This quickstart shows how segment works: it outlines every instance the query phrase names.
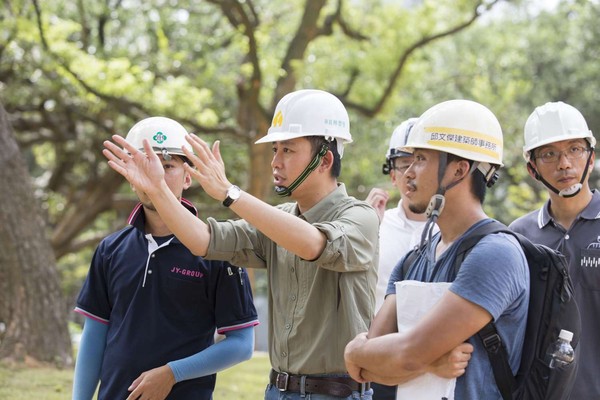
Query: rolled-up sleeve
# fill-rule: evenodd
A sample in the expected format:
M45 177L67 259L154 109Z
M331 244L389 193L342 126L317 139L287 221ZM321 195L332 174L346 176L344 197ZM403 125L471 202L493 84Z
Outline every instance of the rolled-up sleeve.
M255 268L266 268L266 264L263 250L264 236L244 220L236 220L218 221L213 218L207 218L207 224L209 225L211 233L209 246L205 257L206 259L227 261L234 265Z
M315 227L325 234L327 242L321 256L314 261L319 267L338 272L364 271L373 267L373 261L378 259L378 237L379 219L374 209L367 205L357 206L355 203L353 207L348 207L335 221L314 223Z

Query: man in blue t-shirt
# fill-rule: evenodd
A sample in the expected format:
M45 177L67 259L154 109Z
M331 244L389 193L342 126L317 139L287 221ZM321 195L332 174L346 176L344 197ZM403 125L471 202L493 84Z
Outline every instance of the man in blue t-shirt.
M465 100L452 100L435 105L423 114L415 124L404 150L413 154L414 161L403 175L409 189L403 196L412 211L429 215L425 230L428 240L405 275L401 261L392 272L384 304L367 332L359 335L346 346L345 359L349 372L355 380L368 380L389 384L403 384L429 371L446 378L458 377L454 394L456 400L501 399L487 354L476 333L493 320L507 350L510 365L514 373L518 369L524 338L529 297L529 274L526 259L518 242L510 235L499 233L486 236L475 245L463 261L457 275L453 266L459 244L473 229L492 221L483 210L485 192L496 180L496 170L502 166L502 131L494 114L481 104ZM440 300L411 328L398 333L394 282L408 279L425 282L452 282ZM432 236L429 230L436 221L441 232Z
M86 317L75 370L73 400L91 400L100 381L98 398L107 400L144 398L182 400L211 400L216 378L215 372L250 358L254 347L254 327L258 322L247 275L243 269L220 261L207 261L191 253L170 231L146 194L133 188L140 201L129 217L129 226L105 238L96 249L87 278L77 300L75 311ZM162 117L152 117L139 122L128 132L127 141L139 149L144 138L150 141L165 170L165 183L185 208L197 217L197 209L181 195L191 184L191 176L184 168L185 157L181 146L189 146L185 140L186 131L178 122ZM215 331L226 337L214 344Z

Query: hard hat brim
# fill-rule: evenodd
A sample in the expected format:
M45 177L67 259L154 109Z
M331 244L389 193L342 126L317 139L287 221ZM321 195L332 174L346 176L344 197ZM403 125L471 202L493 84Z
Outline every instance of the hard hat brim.
M277 142L295 139L297 138L304 137L314 136L331 137L340 140L345 144L352 143L352 139L344 138L340 137L336 135L327 135L322 133L304 132L297 133L295 132L276 132L268 134L254 142L256 144Z

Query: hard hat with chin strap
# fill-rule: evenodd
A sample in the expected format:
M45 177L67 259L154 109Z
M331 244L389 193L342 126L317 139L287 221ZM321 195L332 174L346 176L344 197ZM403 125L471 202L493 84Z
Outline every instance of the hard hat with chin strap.
M143 140L147 139L155 152L163 155L165 160L170 160L171 155L176 155L185 156L182 147L186 148L193 152L192 146L187 142L185 138L188 133L184 127L179 123L172 119L164 117L150 117L137 122L129 131L125 139L139 150L143 150Z
M277 104L270 128L265 136L255 142L257 144L279 142L309 136L322 136L327 143L335 140L339 157L343 157L344 144L352 142L352 138L349 130L350 126L348 114L342 102L335 96L322 90L304 89L287 94ZM321 163L321 159L327 154L328 147L325 143L299 176L287 187L279 186L274 189L279 196L289 196L308 176Z
M268 130L267 135L256 141L255 144L282 141L309 136L322 136L331 141L336 138L338 145L338 151L341 157L343 153L343 144L352 142L348 113L343 104L336 96L321 90L306 89L292 92L284 96L277 104L271 126Z
M498 179L495 171L503 166L502 160L503 154L503 136L501 126L495 115L486 107L474 101L459 99L442 102L433 106L424 113L414 125L405 147L400 149L411 153L418 148L435 150L456 155L465 159L477 162L477 167L483 174L489 187Z
M482 173L487 186L491 187L498 178L497 170L502 166L503 146L503 136L500 124L495 115L486 106L470 100L457 99L443 102L435 105L423 113L413 127L403 151L413 152L417 149L427 149L439 151L440 155L438 167L438 188L436 193L432 196L425 212L428 218L421 237L421 244L431 239L434 224L444 208L446 191L460 183L464 177L443 186L442 181L447 168L447 155L452 154L472 162L470 172L478 170ZM434 260L435 246L432 245L430 253L426 255L429 260Z
M576 108L563 102L549 102L536 108L527 120L524 129L524 134L525 144L523 148L523 155L528 163L531 157L531 153L534 149L544 145L560 141L583 138L587 140L592 148L595 148L596 141L583 116Z
M524 136L525 144L523 148L523 155L529 168L536 179L540 181L550 190L562 197L568 198L576 196L581 190L586 179L589 168L585 168L579 182L567 188L559 190L550 184L538 171L535 164L534 150L545 145L566 140L584 139L588 142L590 151L587 160L588 166L592 157L596 141L583 116L576 108L559 100L558 102L549 102L536 108L527 120L524 129Z

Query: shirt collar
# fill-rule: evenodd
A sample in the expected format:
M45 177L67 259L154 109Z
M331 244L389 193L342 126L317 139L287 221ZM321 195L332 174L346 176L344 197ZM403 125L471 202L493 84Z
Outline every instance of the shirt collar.
M600 192L593 188L592 193L592 198L590 202L579 215L580 218L589 220L600 219ZM540 210L538 214L538 227L542 228L552 221L552 217L550 213L550 200L548 200Z
M134 208L128 218L128 224L142 231L142 233L145 229L145 214L143 208L142 203L138 203ZM181 198L180 203L194 215L198 218L198 212L195 206L188 200L184 198Z
M348 197L347 192L343 183L338 183L338 187L310 209L303 213L302 216L307 222L312 223L322 221L326 214L335 208L339 206L339 202L344 198ZM298 206L296 203L294 213L300 216Z

